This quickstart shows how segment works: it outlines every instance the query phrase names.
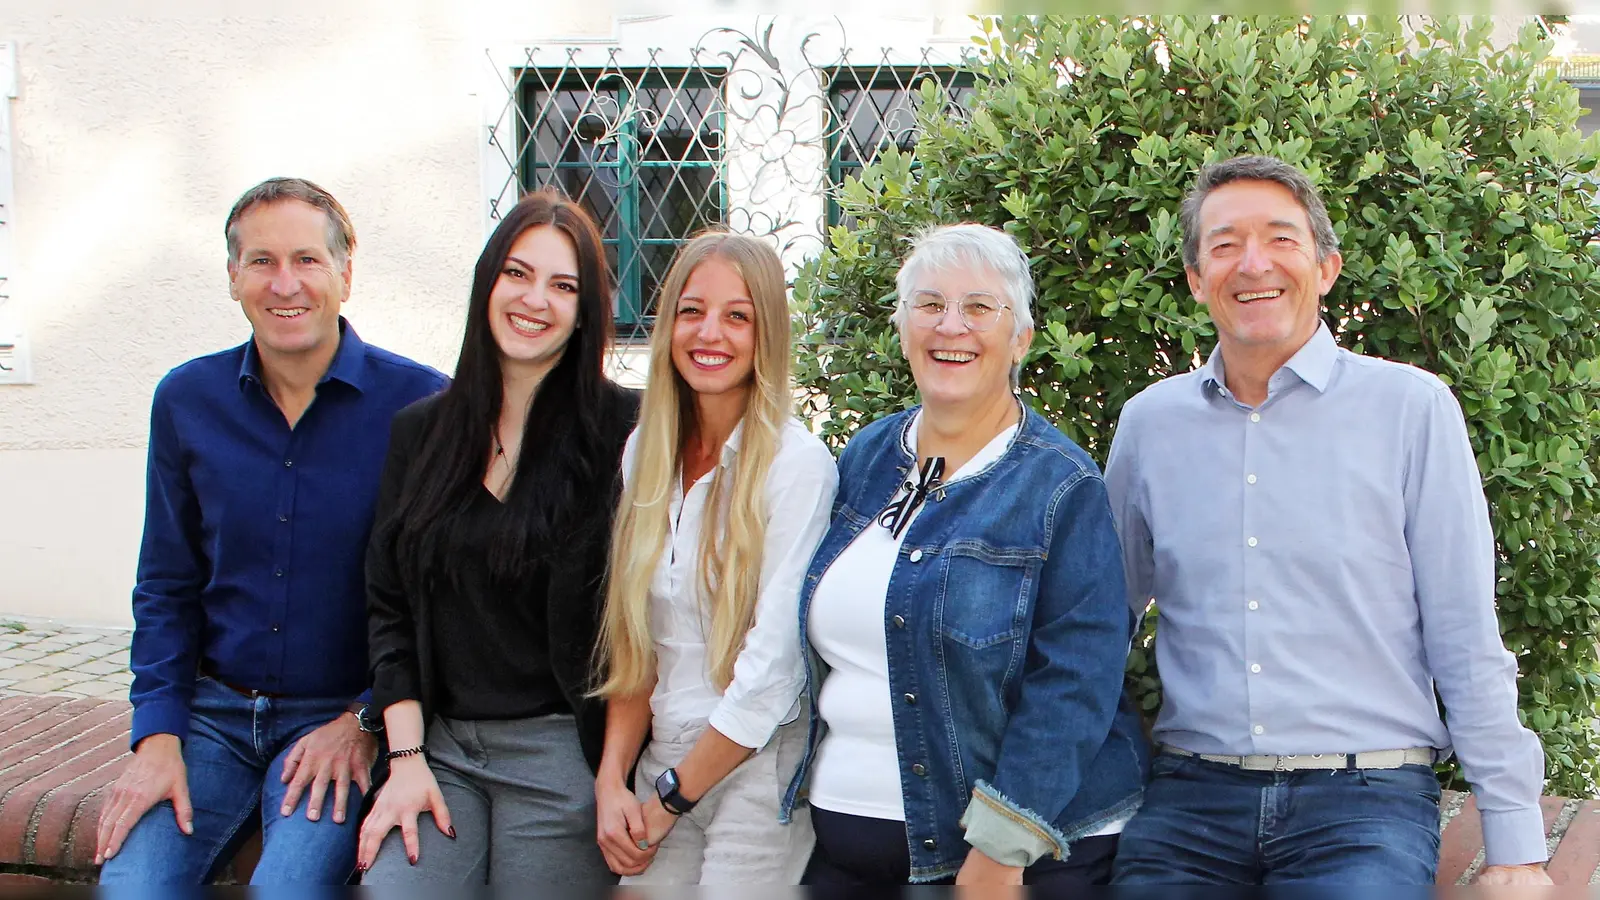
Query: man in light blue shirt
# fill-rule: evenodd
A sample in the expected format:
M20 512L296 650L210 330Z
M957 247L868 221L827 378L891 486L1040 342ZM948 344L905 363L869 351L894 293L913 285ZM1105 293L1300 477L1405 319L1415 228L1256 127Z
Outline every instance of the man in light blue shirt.
M1320 318L1321 302L1343 265L1326 209L1303 172L1274 158L1240 157L1204 168L1183 207L1184 257L1190 289L1217 325L1218 346L1201 369L1159 382L1125 404L1105 476L1122 538L1131 604L1139 612L1158 601L1157 656L1165 697L1153 735L1161 746L1143 808L1123 833L1117 865L1118 883L1432 883L1439 859L1438 786L1429 763L1454 750L1481 809L1486 857L1481 883L1548 883L1542 815L1543 754L1538 739L1517 721L1516 662L1501 643L1494 606L1495 548L1478 471L1459 405L1443 381L1422 370L1340 349Z

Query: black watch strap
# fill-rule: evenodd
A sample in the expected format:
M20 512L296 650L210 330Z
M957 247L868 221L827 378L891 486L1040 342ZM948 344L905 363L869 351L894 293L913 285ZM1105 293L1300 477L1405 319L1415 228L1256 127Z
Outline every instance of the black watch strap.
M655 784L658 795L664 809L676 816L681 816L691 811L696 805L696 801L691 801L684 797L680 790L681 784L675 769L669 768L662 773L656 780Z

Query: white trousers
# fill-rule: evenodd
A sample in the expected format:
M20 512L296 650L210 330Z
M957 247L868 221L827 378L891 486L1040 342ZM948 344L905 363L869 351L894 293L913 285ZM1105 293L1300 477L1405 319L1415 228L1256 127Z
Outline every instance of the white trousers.
M729 884L798 885L812 851L814 839L808 806L795 809L790 825L778 822L780 798L798 764L806 738L806 717L802 715L794 722L780 727L769 744L739 765L700 800L692 811L682 817L663 841L649 867L641 875L621 878L623 885L702 885ZM656 796L654 779L667 768L677 765L692 747L698 732L671 743L653 738L641 757L636 776L636 794L642 803Z

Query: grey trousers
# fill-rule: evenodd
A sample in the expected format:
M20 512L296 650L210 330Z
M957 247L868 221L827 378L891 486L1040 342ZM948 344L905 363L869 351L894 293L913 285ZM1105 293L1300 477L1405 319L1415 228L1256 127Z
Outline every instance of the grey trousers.
M572 715L554 715L521 720L467 721L435 717L426 734L429 762L458 835L454 841L439 832L430 813L419 816L419 864L409 865L398 827L385 838L372 869L363 878L364 885L433 882L464 884L608 885L616 882L596 844L596 814L593 777L584 760Z
M650 866L641 875L622 878L623 885L798 885L814 846L809 807L797 807L788 826L777 821L781 792L786 788L804 750L808 720L804 715L794 722L780 727L768 745L739 765L702 798L692 811L682 817L662 842ZM639 761L635 792L642 803L655 796L654 780L664 769L678 764L693 746L698 731L669 742L653 738Z

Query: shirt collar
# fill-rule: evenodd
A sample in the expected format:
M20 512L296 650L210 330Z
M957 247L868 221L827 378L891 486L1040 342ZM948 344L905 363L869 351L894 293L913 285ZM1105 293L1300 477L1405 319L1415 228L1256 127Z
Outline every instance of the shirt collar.
M743 428L745 421L742 416L724 443L720 455L719 465L725 466L731 464L733 458L737 456L741 446Z
M319 385L330 380L336 380L346 384L359 391L363 390L363 377L366 346L342 315L339 319L340 339L338 350L327 371L319 381ZM241 388L250 381L262 383L261 363L258 349L253 338L244 344L244 353L239 376Z
M1283 366L1320 393L1325 391L1337 358L1338 347L1325 322L1319 322L1316 332ZM1202 389L1226 390L1225 369L1223 355L1219 344L1212 352L1200 370Z

